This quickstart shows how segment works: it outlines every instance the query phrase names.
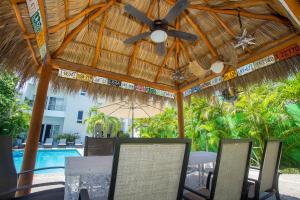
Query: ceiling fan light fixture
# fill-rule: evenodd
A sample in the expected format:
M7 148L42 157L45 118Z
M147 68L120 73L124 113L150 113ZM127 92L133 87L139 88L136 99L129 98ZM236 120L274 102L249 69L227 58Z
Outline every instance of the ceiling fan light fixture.
M215 73L217 73L217 74L222 72L224 68L224 62L218 60L212 64L210 69Z
M156 30L152 32L150 36L151 40L156 43L161 43L166 41L168 36L166 32L162 30Z

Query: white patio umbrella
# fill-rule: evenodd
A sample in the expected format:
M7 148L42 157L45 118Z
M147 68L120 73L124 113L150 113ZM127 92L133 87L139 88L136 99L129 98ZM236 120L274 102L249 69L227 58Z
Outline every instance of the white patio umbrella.
M147 104L139 103L134 101L130 101L124 100L125 101L121 101L100 107L98 110L103 113L107 115L112 116L119 118L131 118L132 120L132 138L134 135L134 118L146 118L151 117L155 115L159 114L164 111L156 105L150 102Z

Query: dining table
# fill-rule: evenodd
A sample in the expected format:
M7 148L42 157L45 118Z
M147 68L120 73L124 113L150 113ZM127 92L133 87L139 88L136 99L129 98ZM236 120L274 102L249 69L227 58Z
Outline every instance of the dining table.
M113 156L90 156L86 157L66 157L65 162L65 191L64 200L77 200L79 193L81 189L87 189L89 193L90 199L95 200L107 200L110 183L112 165L113 161ZM189 163L189 169L197 169L199 178L196 180L202 181L201 176L203 176L205 172L205 164L214 163L216 159L216 153L200 151L196 152L190 152ZM191 184L195 184L195 178L189 178L189 174L187 174L186 184L190 186ZM193 177L195 174L193 170L193 172Z

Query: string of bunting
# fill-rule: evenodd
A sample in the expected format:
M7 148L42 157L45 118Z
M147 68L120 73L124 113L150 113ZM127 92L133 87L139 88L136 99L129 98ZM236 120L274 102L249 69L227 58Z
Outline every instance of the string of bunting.
M83 81L86 82L100 84L105 85L109 85L122 88L124 89L133 90L150 94L152 94L165 97L174 99L175 98L175 94L166 91L160 90L154 88L148 87L142 85L138 85L122 81L114 80L102 77L89 75L89 74L82 73L74 71L62 69L59 69L58 77L59 76L65 78Z
M42 22L42 16L41 18L40 8L38 2L38 0L26 0L27 5L29 14L33 29L36 35L36 39L39 50L42 59L43 61L46 56L46 44L44 32L44 26Z
M247 64L241 67L236 69L232 69L228 71L222 76L218 76L212 79L185 91L183 92L184 97L188 96L194 93L199 92L208 87L216 85L222 82L230 80L239 76L242 76L264 67L268 66L275 63L276 62L288 59L295 56L300 55L300 49L299 45L292 45L288 47L279 51L274 54L267 56L252 63Z

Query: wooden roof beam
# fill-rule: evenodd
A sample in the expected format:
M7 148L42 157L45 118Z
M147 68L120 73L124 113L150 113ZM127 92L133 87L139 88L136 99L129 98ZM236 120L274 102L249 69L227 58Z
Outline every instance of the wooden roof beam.
M199 36L204 42L205 44L208 48L213 57L213 58L217 58L218 56L218 54L216 50L211 43L207 37L207 36L201 29L190 17L187 13L186 11L184 14L184 16L188 23L189 23Z
M291 35L281 39L275 41L271 43L270 42L270 47L265 49L266 50L262 51L253 52L250 57L238 63L239 68L240 67L253 62L262 58L270 55L287 47L291 45L298 44L299 46L300 42L300 35L298 34L291 34ZM188 84L189 85L180 86L180 91L184 92L184 91L212 79L218 76L220 76L220 74L213 74L203 79L199 79L193 82Z
M70 24L91 13L91 12L97 10L95 9L106 7L108 3L100 3L88 7L83 10L79 13L70 18L67 19L61 22L60 23L49 28L49 33L54 33Z
M53 57L57 57L67 46L73 39L84 27L88 25L89 22L94 20L95 19L101 14L111 7L114 4L115 0L111 0L103 7L98 11L90 16L86 17L82 22L81 24L80 24L67 35L59 48L53 53Z
M136 42L133 48L132 54L128 65L127 74L128 75L130 76L132 73L132 67L135 61L137 54L139 50L140 42L142 41L137 41L139 42ZM156 0L153 0L153 2L150 2L150 5L147 11L146 16L149 17L150 17L152 12L155 5ZM140 34L144 32L147 28L148 26L145 24L144 23L139 33Z
M158 71L154 80L154 82L157 82L159 78L160 74L162 71L162 70L166 64L168 60L171 55L171 54L175 48L176 46L176 42L173 42L173 43L169 49L165 57L164 58L164 59Z
M79 72L102 77L120 81L125 81L130 83L142 85L162 90L170 92L174 92L173 93L177 91L174 87L168 85L155 83L142 79L127 76L127 75L116 73L105 71L100 69L85 65L78 64L62 60L63 59L51 59L50 64L56 69L60 68Z
M274 15L270 14L258 14L245 11L241 11L226 9L218 9L206 6L191 4L187 7L190 8L198 10L211 12L223 14L232 15L238 15L240 12L240 15L244 17L257 19L266 20L272 21L284 24L289 23L289 20L284 17ZM169 4L173 4L177 1L175 0L166 0Z
M11 0L12 7L15 13L17 20L18 23L21 29L24 36L26 35L27 31L23 20L19 10L17 6L17 1L15 0ZM37 65L39 65L34 49L31 43L29 38L26 38L24 37L29 48L32 56L32 58ZM35 39L35 34L34 37Z
M278 16L270 14L258 14L245 11L232 10L220 9L215 9L210 7L198 5L191 5L188 7L194 9L198 10L211 12L216 13L231 15L235 15L237 16L239 14L244 17L256 19L272 21L277 22L283 24L285 24L290 21L289 20L283 17Z
M265 5L269 3L271 3L271 1L269 0L244 0L240 2L227 2L222 4L222 6L215 6L212 8L221 9L234 9L238 8L243 7L247 8L252 7L263 5Z
M101 48L103 35L104 30L106 22L107 22L108 18L108 14L107 10L104 14L102 21L100 24L98 32L98 36L97 41L95 53L92 63L93 64L91 65L95 67L98 61L98 59L100 55Z

